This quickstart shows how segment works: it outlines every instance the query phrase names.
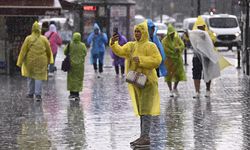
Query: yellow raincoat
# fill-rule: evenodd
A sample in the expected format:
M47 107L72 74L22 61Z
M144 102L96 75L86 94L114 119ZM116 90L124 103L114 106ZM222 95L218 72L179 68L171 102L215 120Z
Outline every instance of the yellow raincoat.
M199 26L205 25L205 31L207 31L210 37L214 44L216 42L216 38L210 30L208 30L208 28L205 22L201 16L198 16L197 20L194 25L193 28L193 30L196 30L198 25ZM222 70L227 67L232 65L231 63L226 60L223 56L219 55L220 59L219 57L219 63L218 61L220 69L221 70ZM216 48L215 51L217 51Z
M53 62L53 55L50 47L49 42L45 36L41 35L39 24L35 22L32 27L32 34L26 37L24 42L21 48L20 54L19 54L17 62L17 66L21 67L22 76L28 77L37 80L47 80L47 70L48 64L52 64Z
M110 46L115 54L126 59L126 73L131 70L136 70L145 74L148 79L145 88L141 89L131 84L128 84L129 93L132 99L132 103L134 108L135 115L160 115L160 100L158 88L158 79L155 68L159 67L162 60L161 56L157 47L154 43L150 42L149 41L147 23L145 20L144 22L139 24L134 27L141 31L142 35L140 40L126 43L125 45L121 46L116 42ZM131 58L136 56L139 57L139 62L140 62L138 66Z

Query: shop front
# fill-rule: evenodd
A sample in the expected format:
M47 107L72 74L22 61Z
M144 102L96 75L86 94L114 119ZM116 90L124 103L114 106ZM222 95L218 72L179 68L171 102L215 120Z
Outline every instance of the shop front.
M31 0L33 1L27 0L6 0L4 1L0 1L0 74L15 74L19 72L19 68L16 67L16 63L19 52L21 48L22 43L27 35L31 34L31 27L35 20L38 20L38 16L56 16L60 14L61 10L61 6L59 0Z

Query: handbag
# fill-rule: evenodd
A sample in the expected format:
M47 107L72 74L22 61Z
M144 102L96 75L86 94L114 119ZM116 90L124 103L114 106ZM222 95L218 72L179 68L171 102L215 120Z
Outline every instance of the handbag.
M129 71L127 74L126 78L126 82L133 84L138 87L140 88L144 88L146 84L147 78L148 77L144 74L139 72L133 71Z
M66 56L62 62L61 69L62 70L65 72L68 72L69 71L71 67L70 60L69 49L70 51L69 46L70 48L70 42L67 47L67 48L66 52L67 50Z
M126 76L126 82L127 82L136 86L140 88L144 88L146 84L147 78L148 77L144 74L143 73L131 70L131 71L128 72ZM129 65L131 65L132 54L134 51L135 50L131 50ZM137 66L136 69L134 70L137 70Z

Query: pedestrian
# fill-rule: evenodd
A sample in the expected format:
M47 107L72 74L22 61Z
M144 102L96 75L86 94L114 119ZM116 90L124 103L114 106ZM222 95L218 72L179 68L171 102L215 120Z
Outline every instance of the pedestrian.
M139 71L147 76L147 80L144 88L137 87L136 85L129 83L128 86L129 91L132 101L134 107L134 111L136 115L140 116L141 126L141 134L139 138L134 141L130 143L131 146L140 147L150 146L150 139L149 135L150 131L152 116L158 116L160 113L160 100L158 88L158 79L157 74L155 69L158 68L162 60L161 55L155 44L149 41L147 21L143 21L145 22L139 24L135 26L134 31L134 35L135 41L129 42L122 46L117 42L119 37L116 35L113 36L110 43L110 46L115 54L121 57L125 58L128 63L125 65L126 69L126 73L133 71Z
M65 55L69 54L70 58L70 62L71 66L70 70L67 73L67 90L70 91L69 99L73 99L78 100L80 99L79 94L80 91L82 91L83 87L84 70L85 58L87 53L87 49L84 43L81 42L81 34L77 32L76 31L73 35L73 37L70 43L65 47L64 52Z
M121 72L121 77L124 77L125 63L125 59L116 55L116 53L115 55L111 49L110 54L113 60L113 64L115 68L116 76L117 77L119 77L119 67ZM113 30L114 34L117 34L119 38L118 41L120 46L125 45L123 44L127 43L127 40L125 36L123 36L119 31L118 33L118 29L116 26Z
M95 31L91 32L87 39L87 40L88 45L90 45L90 51L91 53L90 58L91 62L93 65L95 72L96 73L98 78L100 78L103 71L104 56L105 52L105 47L108 41L108 39L106 33L101 32L100 28L97 23L95 23L93 28L94 30ZM97 66L98 63L98 68Z
M200 96L200 81L203 74L203 78L206 84L206 92L205 97L210 97L211 81L213 79L220 76L219 56L215 51L214 45L213 42L215 41L215 37L209 32L207 26L205 22L202 18L203 17L199 16L196 21L193 28L193 31L189 31L189 37L194 51L193 60L192 59L193 66L192 71L195 89L196 95L192 98L199 98Z
M157 30L158 30L157 28L151 19L147 19L148 31L150 39L149 37L149 40L154 43L155 43L161 55L162 59L162 61L159 67L157 68L156 69L158 78L159 77L165 77L167 74L167 70L164 64L165 60L166 60L166 56L162 44L157 36Z
M165 53L168 57L165 61L165 65L168 71L168 75L165 78L165 83L166 81L171 94L170 97L178 96L179 94L177 87L179 82L182 81L186 81L186 76L184 68L182 55L184 50L185 46L174 27L171 24L168 25L168 30L167 35L163 38L162 43ZM172 82L174 82L174 86L172 88Z
M49 40L51 49L53 54L54 62L54 63L49 65L49 76L52 75L53 75L54 71L56 71L57 70L55 66L56 57L57 55L58 47L62 45L62 39L61 37L57 32L56 26L54 24L50 24L49 29L50 30L46 32L45 35L48 39Z
M45 36L41 35L41 32L40 27L37 21L33 24L32 29L32 33L26 37L24 42L22 45L20 53L18 57L17 64L18 67L21 67L22 76L27 77L28 79L28 89L29 87L27 98L33 98L35 94L35 96L37 101L43 100L42 99L42 82L43 80L47 80L47 68L48 64L52 64L53 62L53 55L50 47L49 42Z

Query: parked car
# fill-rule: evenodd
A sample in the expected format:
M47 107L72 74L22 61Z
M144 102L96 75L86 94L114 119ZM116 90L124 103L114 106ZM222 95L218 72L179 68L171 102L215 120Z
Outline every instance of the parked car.
M160 40L164 38L165 37L167 33L167 29L168 29L166 25L167 24L162 23L154 22L155 26L158 28L157 32L157 36L158 36Z
M135 15L135 23L136 25L143 22L145 19L146 18L141 15Z
M183 30L187 31L188 30L192 30L193 26L197 19L198 18L185 18L183 21Z
M225 46L229 48L227 49L232 49L233 46L239 47L241 44L241 32L238 21L236 16L227 14L218 14L214 15L202 15L202 17L205 21L207 25L209 30L213 33L216 38L215 46Z

